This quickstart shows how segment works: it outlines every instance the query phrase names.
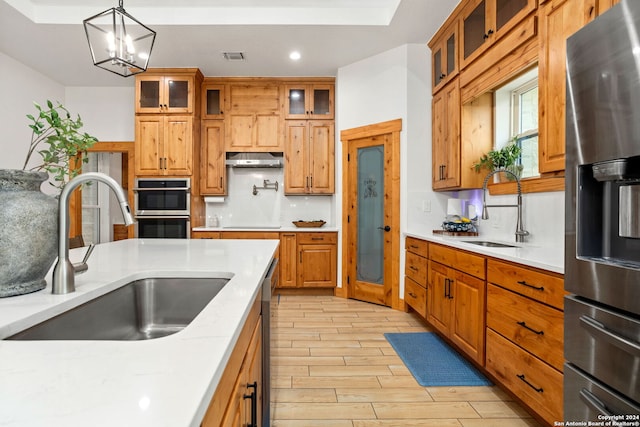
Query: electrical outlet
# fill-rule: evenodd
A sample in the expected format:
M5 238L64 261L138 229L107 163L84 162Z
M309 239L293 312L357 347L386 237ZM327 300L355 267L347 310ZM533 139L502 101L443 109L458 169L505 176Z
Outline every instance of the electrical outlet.
M429 200L423 200L422 205L422 211L425 213L430 213L431 211L431 201Z

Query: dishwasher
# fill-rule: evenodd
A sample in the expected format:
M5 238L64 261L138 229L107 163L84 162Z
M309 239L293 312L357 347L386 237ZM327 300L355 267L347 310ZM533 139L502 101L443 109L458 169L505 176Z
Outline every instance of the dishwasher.
M271 425L270 394L271 394L270 349L271 297L278 282L279 275L278 271L278 259L274 258L271 263L267 273L264 278L262 284L262 300L261 304L262 324L262 398L262 426L267 427Z

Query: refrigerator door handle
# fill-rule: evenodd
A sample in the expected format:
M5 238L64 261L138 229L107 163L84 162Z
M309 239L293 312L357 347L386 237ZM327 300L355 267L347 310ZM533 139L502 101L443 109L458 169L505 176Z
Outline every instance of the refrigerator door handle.
M603 324L588 316L583 315L579 318L581 326L587 330L594 337L603 339L607 342L636 357L640 357L640 344L617 334L607 329Z

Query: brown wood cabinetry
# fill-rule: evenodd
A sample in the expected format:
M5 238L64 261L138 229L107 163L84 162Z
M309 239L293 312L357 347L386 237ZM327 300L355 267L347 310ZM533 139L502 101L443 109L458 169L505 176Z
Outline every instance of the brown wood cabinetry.
M300 232L297 236L298 264L297 266L298 276L298 281L297 285L304 288L311 287L318 288L329 287L334 288L337 284L337 233L319 232Z
M220 239L220 232L218 231L192 231L191 234L191 238L196 239Z
M334 167L335 158L334 121L307 120L297 121L288 120L286 124L286 131L284 155L284 170L285 194L332 194L335 188Z
M435 244L429 244L428 297L428 321L437 329L480 365L484 365L485 347L485 312L486 300L485 265L486 261L484 257Z
M200 71L196 69L149 69L145 73L136 75L135 100L135 113L176 113L185 114L198 113L199 105L196 105L196 93L199 93L199 88L202 78Z
M202 422L200 427L235 427L249 425L254 420L261 420L262 395L261 391L262 379L262 325L260 313L260 295L253 306L224 372ZM256 399L255 404L252 405L251 399Z
M563 305L564 289L562 275L546 272L489 258L487 266L487 298L486 369L497 378L526 404L550 424L558 420L562 420L563 358L563 324L564 320Z
M280 233L280 262L279 287L288 288L296 287L297 279L297 235L293 232L288 233Z
M432 183L434 191L459 187L460 157L460 121L461 113L459 81L455 78L432 98L433 125L432 130Z
M565 143L566 73L566 39L589 22L594 19L596 10L595 6L596 0L550 0L540 7L538 13L539 39L539 167L540 173L563 171L565 166Z
M202 120L201 142L200 175L200 195L222 195L226 194L226 173L224 143L224 137L225 133L224 122L220 120Z
M417 239L408 236L405 241L406 256L405 269L405 289L404 296L405 302L424 318L427 319L427 300L428 246L427 242Z
M473 61L529 14L536 10L537 4L536 0L468 0L461 11L460 20L460 47L461 51L460 60L460 67L463 68Z
M280 288L334 288L337 283L337 232L288 232L280 234Z
M193 170L194 146L194 135L197 135L194 128L194 118L190 115L137 115L135 121L135 171L136 175L156 176L161 175L191 175Z
M201 113L203 119L224 119L224 109L226 109L225 98L225 86L223 83L213 82L209 82L206 78L202 85L201 90L202 108Z
M326 83L301 83L284 85L285 91L285 119L334 119L334 84Z
M203 77L199 69L151 69L146 72L135 76L135 103L136 107L135 128L135 174L141 176L162 176L167 175L190 176L194 171L194 162L198 159L199 133L200 129L199 116L200 85Z
M613 6L619 3L621 1L619 0L597 0L598 11L598 15L602 14Z
M459 66L458 62L459 44L459 21L456 15L452 15L436 34L428 44L432 52L432 89L434 94L443 87L458 74Z
M226 134L225 146L227 151L235 152L250 151L261 151L265 152L282 151L283 147L282 138L282 124L280 118L280 85L273 83L253 83L241 84L229 84L227 98L227 112L225 116Z

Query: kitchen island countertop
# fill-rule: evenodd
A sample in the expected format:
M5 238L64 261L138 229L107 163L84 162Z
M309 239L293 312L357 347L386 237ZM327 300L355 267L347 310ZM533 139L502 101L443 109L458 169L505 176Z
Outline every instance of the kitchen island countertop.
M50 275L47 288L31 294L0 299L0 338L4 338L137 279L148 277L221 277L230 279L224 288L184 330L166 337L143 341L0 341L0 425L25 427L36 426L199 426L244 324L252 303L259 294L262 278L266 273L278 244L276 240L253 241L188 239L132 239L97 245L88 263L89 271L76 277L76 292L65 295L51 295ZM84 249L72 250L72 261L81 260Z

